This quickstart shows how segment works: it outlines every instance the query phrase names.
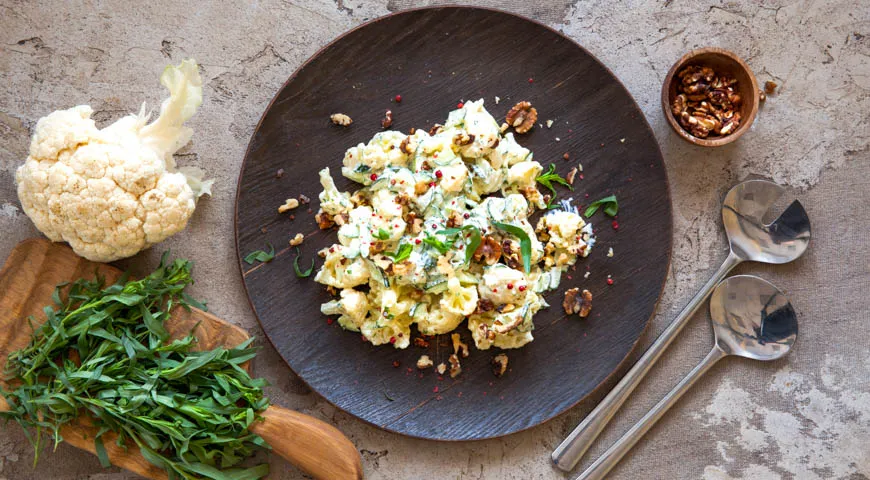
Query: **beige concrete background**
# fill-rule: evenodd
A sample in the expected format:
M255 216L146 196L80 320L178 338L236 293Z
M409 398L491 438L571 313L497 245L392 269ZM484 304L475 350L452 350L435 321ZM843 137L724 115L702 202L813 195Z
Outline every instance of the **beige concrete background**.
M787 184L808 209L813 221L813 241L808 254L794 264L777 267L742 265L737 271L761 274L787 291L800 315L801 331L796 351L786 360L764 365L732 358L715 367L614 471L613 478L796 479L870 479L870 357L868 353L870 265L867 240L870 205L870 7L865 0L733 1L660 0L647 2L483 0L475 3L509 10L544 22L578 41L611 68L633 94L656 133L668 164L675 216L673 264L659 311L644 344L648 345L726 255L726 244L719 218L719 201L730 186L752 174ZM13 182L14 171L27 155L30 131L40 116L78 104L91 104L101 125L138 108L143 100L156 106L164 94L156 79L165 64L193 56L203 65L205 103L191 122L197 133L178 162L200 165L217 179L213 198L202 201L187 230L160 246L125 263L140 273L154 266L164 246L197 262L193 295L207 299L214 314L261 334L245 298L236 266L232 230L235 185L246 143L264 107L287 77L312 53L345 30L374 17L429 2L372 0L227 2L47 2L0 0L0 259L19 241L38 234L20 210ZM444 444L408 439L376 429L336 410L305 388L267 344L254 370L275 384L268 390L274 401L326 420L343 430L361 450L368 479L565 479L549 465L549 453L593 406L591 401L542 426L503 439L471 443ZM719 45L746 58L760 81L775 80L782 89L768 100L750 132L734 145L711 151L688 146L668 129L659 107L659 86L671 63L690 48ZM44 454L34 470L33 452L16 424L0 429L0 477L11 479L122 479L134 477L116 469L102 470L96 458L65 445ZM589 456L602 452L706 354L713 340L704 314L693 320ZM273 458L273 479L305 478L294 468Z

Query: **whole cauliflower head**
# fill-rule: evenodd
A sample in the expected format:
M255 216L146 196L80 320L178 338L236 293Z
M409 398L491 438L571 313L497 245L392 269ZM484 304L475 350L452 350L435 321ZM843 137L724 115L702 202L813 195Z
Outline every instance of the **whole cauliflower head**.
M202 170L193 167L177 168L172 155L190 140L193 131L182 124L195 113L202 100L202 83L195 61L187 60L176 66L167 66L160 79L171 95L162 103L159 117L149 125L144 103L138 115L131 114L100 130L91 118L92 107L84 105L54 112L38 121L31 143L29 156L16 173L19 197L24 211L40 231L53 241L67 241L76 253L92 261L107 262L131 256L182 230L194 211L198 197L210 193L212 180L202 181Z

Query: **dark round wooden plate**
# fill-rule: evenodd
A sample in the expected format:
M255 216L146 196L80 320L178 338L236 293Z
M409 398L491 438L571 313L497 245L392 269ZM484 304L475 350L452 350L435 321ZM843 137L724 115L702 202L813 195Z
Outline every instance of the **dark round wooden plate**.
M659 299L669 266L672 237L671 206L664 162L651 130L631 96L610 71L579 45L544 25L507 13L477 8L441 7L395 13L351 30L321 50L294 73L268 106L250 141L240 177L236 210L236 235L239 260L248 296L267 336L285 361L310 387L338 407L381 428L415 437L443 440L472 440L506 435L542 423L578 403L618 369L644 331ZM413 367L423 352L442 363L451 352L449 336L442 336L427 349L412 346L403 351L362 342L360 335L343 330L320 313L319 305L331 298L320 283L294 275L294 251L287 240L298 232L306 235L299 264L305 270L316 251L337 241L335 230L319 231L313 217L318 208L318 170L330 166L340 190L355 190L357 185L339 175L344 150L379 133L385 110L393 110L393 129L426 128L445 119L458 102L485 98L487 108L499 121L515 102L529 100L538 108L540 124L552 119L552 127L540 126L517 138L544 166L554 162L563 175L581 161L585 171L571 195L581 206L615 192L619 200L618 231L601 212L592 217L599 241L594 251L545 298L553 306L536 315L535 341L520 349L508 351L510 370L502 379L491 374L490 360L498 351L473 351L462 363L462 374L455 379ZM560 305L565 289L576 286L590 289L594 295L592 316L584 320L566 317ZM249 252L265 248L269 242L280 251L272 263L250 266L240 260ZM288 214L276 213L284 199L304 194L313 200ZM329 114L346 113L355 121L347 129L330 124ZM465 324L459 327L465 341L473 345ZM611 246L616 254L611 259L605 255Z

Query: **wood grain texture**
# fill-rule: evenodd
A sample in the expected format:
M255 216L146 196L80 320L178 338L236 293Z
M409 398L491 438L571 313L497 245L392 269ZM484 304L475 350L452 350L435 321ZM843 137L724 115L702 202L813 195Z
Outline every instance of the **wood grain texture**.
M661 152L644 117L624 87L602 64L575 43L543 25L502 12L466 7L438 7L404 12L384 17L351 31L321 50L292 76L269 105L251 139L240 178L236 211L236 234L239 263L250 300L267 336L290 367L312 388L338 407L379 427L415 437L443 440L466 440L496 437L532 427L572 407L617 371L645 329L658 301L669 266L671 246L671 205ZM508 351L510 366L507 375L497 380L490 371L490 360L498 351L475 351L462 362L462 376L440 379L431 369L421 373L412 367L423 352L443 363L451 351L447 335L426 349L374 347L326 320L318 306L331 298L312 278L298 279L293 273L294 252L285 246L297 231L306 235L300 263L306 267L316 251L337 241L335 231L319 231L312 215L318 208L318 170L329 165L341 190L354 190L360 186L338 175L345 149L373 137L387 108L393 111L393 129L426 128L443 120L459 101L485 98L488 110L499 120L516 101L529 100L537 107L541 124L554 119L553 128L539 127L517 138L543 164L555 163L562 174L581 161L586 179L575 181L574 204L584 204L615 192L620 200L619 231L611 228L611 218L598 214L592 219L600 243L546 300L555 306L536 315L535 341L519 350ZM566 287L588 287L595 295L593 314L587 319L567 318L559 307ZM264 248L269 241L280 253L269 263L251 267L240 260L251 251ZM295 220L276 211L284 199L302 194L312 198L310 214L304 206L294 211ZM355 119L348 129L332 125L327 117L339 111ZM472 343L464 323L459 329L466 343ZM608 274L615 278L615 286L605 285ZM605 255L610 246L617 254L611 259ZM392 100L399 93L404 98L400 104Z
M93 279L98 272L110 283L120 277L121 271L109 265L90 262L75 255L68 246L54 243L44 239L31 239L21 243L12 251L0 273L0 365L4 365L10 353L27 345L30 339L31 329L26 319L32 315L35 326L44 322L43 307L51 303L51 295L57 284L81 278ZM265 421L254 426L252 430L262 436L275 452L315 477L325 479L362 479L362 469L359 455L352 443L335 428L315 418L272 405L263 414ZM199 341L196 349L211 349L219 346L233 347L249 338L247 332L209 313L193 308L189 311L178 306L165 325L173 338L183 337L193 330ZM167 478L166 472L145 461L134 444L125 450L115 444L116 435L109 433L104 436L104 443L112 463L148 478L162 480ZM93 426L87 417L82 417L77 424L62 428L61 433L65 441L78 448L95 453L94 439L99 429ZM6 402L0 396L0 410L8 409Z

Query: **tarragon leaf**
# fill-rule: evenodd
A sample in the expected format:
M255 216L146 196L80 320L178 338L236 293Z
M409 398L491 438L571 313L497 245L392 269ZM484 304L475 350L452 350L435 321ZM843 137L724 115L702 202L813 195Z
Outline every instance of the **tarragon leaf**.
M409 258L413 248L411 244L407 243L402 243L396 252L384 252L383 254L388 257L392 259L394 263L399 263Z
M298 247L296 250L297 255L294 259L294 271L297 277L301 278L305 278L310 276L313 272L315 267L315 260L312 256L311 266L307 270L303 271L300 268L298 262L300 255Z
M524 270L527 275L530 272L531 260L531 241L527 233L523 229L518 226L510 224L498 222L493 222L493 225L497 228L516 237L520 240L521 254L523 262Z
M244 261L250 265L257 261L267 263L273 260L275 256L275 251L273 246L269 243L266 244L270 247L270 252L266 252L262 250L253 251L244 257Z
M603 207L603 212L607 215L613 217L617 215L618 211L618 202L614 194L592 202L586 209L583 215L588 218L595 214L600 207Z

